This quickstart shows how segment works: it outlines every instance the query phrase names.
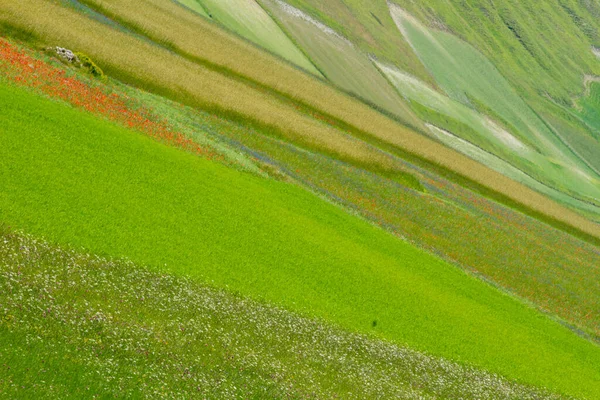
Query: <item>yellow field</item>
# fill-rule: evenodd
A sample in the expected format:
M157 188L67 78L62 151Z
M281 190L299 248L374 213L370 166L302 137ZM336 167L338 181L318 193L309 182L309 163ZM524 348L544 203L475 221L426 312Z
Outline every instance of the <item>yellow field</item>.
M391 160L373 149L370 144L316 119L304 110L305 105L355 128L351 133L359 133L362 139L386 144L438 165L557 221L574 227L587 234L600 238L600 227L542 195L466 157L431 140L271 55L222 30L215 25L173 3L159 0L140 0L133 4L128 0L86 0L90 4L102 7L107 14L118 14L127 25L174 51L153 44L91 20L72 10L56 5L52 0L22 0L18 2L0 2L0 22L34 33L46 43L64 46L89 54L107 72L127 81L198 107L224 111L262 126L282 137L363 165L388 171L396 169ZM407 124L418 125L407 113Z

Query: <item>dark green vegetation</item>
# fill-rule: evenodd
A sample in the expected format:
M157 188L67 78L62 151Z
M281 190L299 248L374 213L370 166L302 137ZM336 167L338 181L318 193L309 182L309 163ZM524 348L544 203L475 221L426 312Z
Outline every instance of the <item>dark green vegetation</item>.
M80 62L82 67L93 76L101 79L106 78L101 68L96 65L91 59L90 57L82 53L75 53Z
M307 398L387 398L418 399L433 397L475 399L559 399L556 395L517 385L497 376L375 339L334 328L323 321L302 318L287 311L216 290L191 280L149 271L130 262L110 260L56 247L24 235L1 231L0 239L0 398L78 399L98 396L124 398Z
M0 195L0 218L7 223L63 243L71 243L97 253L128 257L137 262L196 279L329 320L351 330L375 332L378 336L444 356L462 360L518 380L567 393L592 396L600 392L600 375L595 367L600 361L600 349L556 323L472 277L294 186L248 175L178 151L50 101L3 85L0 109L6 118L1 128L0 178L5 188ZM379 321L374 331L371 322Z

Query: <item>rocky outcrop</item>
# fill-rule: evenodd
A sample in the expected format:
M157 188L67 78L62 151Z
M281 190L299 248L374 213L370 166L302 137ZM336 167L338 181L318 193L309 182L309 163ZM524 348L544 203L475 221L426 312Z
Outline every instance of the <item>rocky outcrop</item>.
M59 57L68 62L76 64L80 64L80 60L79 59L71 50L57 46L57 47L49 49L54 51Z

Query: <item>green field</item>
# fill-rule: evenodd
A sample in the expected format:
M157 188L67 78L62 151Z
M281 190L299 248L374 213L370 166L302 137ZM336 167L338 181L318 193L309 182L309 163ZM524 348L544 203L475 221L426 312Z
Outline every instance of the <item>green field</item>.
M269 10L307 54L328 80L339 87L364 99L378 107L410 123L414 126L419 126L420 122L393 88L372 63L368 56L355 47L351 42L330 28L306 15L299 10L277 1L269 0L262 0L262 4Z
M593 82L591 82L588 95L579 99L577 114L588 126L593 128L593 135L597 140L600 136L600 84Z
M381 63L377 63L378 67L401 93L412 101L414 107L422 106L422 118L428 122L447 125L464 139L473 143L482 148L491 150L495 152L514 154L514 159L523 158L532 155L531 149L488 117L465 105L438 92L426 84L394 67ZM427 110L432 110L438 115L442 115L448 119L455 119L455 128L451 125L450 121L446 122L438 121L428 114ZM512 151L507 152L507 148Z
M311 62L293 42L286 35L257 2L252 1L228 0L198 0L214 19L234 32L276 54L296 65L316 75L322 76Z
M343 327L360 332L372 332L372 320L377 320L376 335L415 348L477 365L510 378L571 394L594 396L600 393L600 375L595 367L600 361L600 349L563 327L482 282L294 186L248 175L161 145L153 141L26 92L2 85L1 112L7 117L1 129L2 191L0 198L1 219L9 224L56 241L81 246L95 253L129 257L135 261L278 304L303 313L327 319Z
M415 78L387 65L379 63L379 67L404 96L410 99L417 110L422 107L421 117L432 125L430 129L433 137L450 147L455 149L475 160L564 204L570 205L591 218L596 220L600 214L600 209L593 204L579 200L539 181L527 173L534 168L548 170L549 164L547 158L522 142L492 120L459 102L441 94Z
M565 146L517 94L489 61L468 44L445 32L429 30L401 9L397 7L392 7L392 12L401 30L411 43L425 64L436 78L439 84L450 97L466 105L477 106L482 104L510 126L512 132L528 146L534 146L530 154L520 158L514 157L510 158L521 169L550 186L584 200L600 198L599 176ZM514 152L510 145L500 156Z
M425 396L473 398L538 399L559 399L556 395L517 385L500 377L362 335L353 334L333 327L323 321L304 318L284 310L199 284L191 280L150 271L123 260L111 260L57 247L31 237L2 230L0 234L0 353L0 393L3 398L77 399L97 396L126 397L187 397L191 395L212 398L244 398L319 397L420 399Z
M484 0L416 2L412 0L24 0L0 3L0 398L335 398L600 399L600 4L582 0ZM56 45L80 52L105 72L98 78L85 66L57 56Z

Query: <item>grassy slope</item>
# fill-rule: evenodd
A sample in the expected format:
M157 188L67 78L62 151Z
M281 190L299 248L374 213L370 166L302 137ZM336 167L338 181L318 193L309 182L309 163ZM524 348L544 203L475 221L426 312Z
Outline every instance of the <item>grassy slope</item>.
M572 206L580 212L594 220L600 219L600 209L592 203L579 200L554 187L561 187L561 178L555 177L550 181L553 187L543 183L546 179L537 180L540 170L553 172L556 168L555 164L548 161L547 157L532 149L530 140L527 145L488 117L459 102L443 95L413 77L385 64L379 64L380 68L403 95L411 99L416 110L420 107L423 120L433 125L432 135L442 142L497 171L564 204ZM565 181L570 182L574 178L570 178ZM594 148L588 149L593 153ZM577 179L582 177L577 174Z
M269 0L262 0L262 3L307 54L319 68L328 80L339 87L364 99L378 107L404 120L409 121L415 116L404 100L381 74L373 64L367 55L362 52L351 43L329 28L315 21L297 9L283 8L278 2Z
M405 0L396 0L397 4L427 24L445 28L476 47L490 60L519 92L533 98L541 98L545 93L569 103L571 95L581 92L583 75L587 73L600 74L600 65L591 51L591 46L599 44L600 35L597 17L600 13L600 5L595 2L583 2L575 0L550 0L542 2L531 0L505 0L501 1L475 0L460 2L450 2L439 0L424 3Z
M575 113L589 126L593 128L593 135L596 139L600 139L600 84L592 82L589 91L589 95L582 97L578 102L578 108Z
M557 147L559 151L551 151L550 160L531 154L532 162L521 163L518 167L559 189L570 185L573 194L588 200L599 196L591 190L596 186L578 172L569 170L573 164L590 177L597 175L586 166L595 164L596 158L588 149L598 147L597 141L590 140L589 132L569 128L552 116L550 111L553 107L541 94L546 93L565 101L571 93L581 90L581 76L598 68L591 51L591 45L598 37L594 16L598 14L597 6L590 4L584 6L571 1L559 1L552 6L510 1L492 4L484 0L478 0L456 4L443 2L418 3L398 2L429 25L453 31L484 52L510 81L548 121L553 120L560 141L521 100L509 104L521 104L518 108L520 113L529 112L524 118L528 121L539 122L534 129L543 133L534 142L549 142L550 147ZM367 30L367 26L376 20L371 13L380 14L376 11L385 5L384 1L365 2L345 1L316 4L310 0L295 0L291 3L318 18L339 28L356 43L362 43L360 38ZM564 27L567 34L558 38L556 29L542 29L538 27L547 25ZM517 122L516 134L524 133L531 128ZM421 69L403 66L406 70L414 74L421 75ZM446 79L453 76L446 71L437 75L437 79ZM578 157L574 157L570 150L563 145L562 140L577 152ZM501 158L510 159L511 152L503 149ZM385 25L378 28L381 35L390 31ZM378 43L385 47L389 44L379 36ZM352 15L354 24L346 22L347 14ZM439 64L446 67L454 65L447 60ZM497 97L493 102L495 107L502 106ZM551 171L545 178L538 170ZM432 72L432 65L426 62L428 70ZM473 70L467 80L472 83ZM403 49L410 58L412 51ZM339 21L345 21L344 27L339 27ZM544 15L543 21L539 21L540 15ZM431 48L423 53L431 54ZM572 205L578 201L566 201ZM463 64L460 71L467 70ZM540 165L544 168L534 168Z
M419 104L424 111L419 113L426 122L434 124L441 123L430 116L427 111L432 110L436 115L440 115L456 120L456 129L450 129L465 139L483 148L506 153L506 147L510 148L516 157L524 156L525 144L506 131L500 126L471 108L438 92L421 81L408 74L404 73L396 68L382 63L376 63L380 69L403 95L411 99L414 108L419 110Z
M104 69L128 82L195 106L207 107L218 112L226 111L226 115L258 124L267 130L304 144L308 143L332 153L356 160L367 159L371 165L381 166L372 153L366 152L362 142L351 139L339 132L298 113L298 105L287 102L301 100L300 111L307 103L317 111L317 117L332 117L357 136L381 145L466 185L561 228L592 241L600 235L598 226L552 201L463 156L421 136L318 81L228 35L204 19L173 3L144 0L147 7L141 8L122 1L102 2L112 14L127 21L129 26L176 50L177 54L145 43L96 23L46 1L24 0L18 3L0 3L0 21L29 36L35 35L88 53L101 63ZM261 73L268 68L270 74ZM180 82L187 82L182 88Z
M421 79L433 85L434 81L405 39L399 35L389 12L385 1L363 1L333 0L326 1L314 0L288 0L287 3L299 9L330 27L347 38L365 53L371 54L384 61L390 62L405 70L410 71Z
M540 108L538 112L553 128L570 147L578 154L587 161L591 168L600 171L600 158L596 156L600 153L600 135L596 129L588 124L578 116L578 108L569 108L556 104L549 104L544 108ZM600 107L600 103L596 103L593 107ZM589 101L584 97L583 101Z
M600 375L595 367L600 361L600 349L539 314L477 280L293 186L257 178L185 154L22 91L2 86L0 111L7 117L2 127L0 216L3 221L62 242L72 243L103 254L126 255L136 261L184 274L330 320L352 330L368 331L376 318L378 336L481 366L519 380L574 394L600 395Z
M506 289L531 302L545 312L551 312L594 337L600 337L600 314L596 312L600 303L600 288L596 283L600 277L600 256L596 248L533 218L529 218L406 162L396 159L403 166L403 170L419 182L426 190L408 190L406 181L397 176L383 176L287 141L271 137L265 132L220 119L210 114L174 104L163 98L132 89L123 87L129 96L138 98L162 116L167 117L180 129L199 139L208 136L218 141L224 140L227 147L234 148L277 171L309 188L340 203L418 244L469 270L477 272Z
M322 76L310 61L261 7L258 3L238 0L199 0L204 7L209 12L213 19L219 22L234 32L278 55L296 65L318 76Z
M57 247L21 234L5 233L0 229L0 396L8 398L78 399L96 396L124 398L261 398L385 398L420 399L434 397L473 399L559 399L526 387L521 387L496 376L382 341L334 328L323 321L302 318L290 312L207 287L188 279L150 271L126 261L107 259Z
M584 199L600 199L598 175L568 149L518 95L490 62L468 44L445 32L429 30L400 9L394 6L392 12L404 34L412 44L423 61L437 79L439 84L451 97L465 104L471 104L475 98L476 105L480 102L492 110L511 126L514 134L518 135L529 146L536 146L521 158L513 157L509 160L523 170L553 187ZM498 155L506 157L514 150L508 147Z

